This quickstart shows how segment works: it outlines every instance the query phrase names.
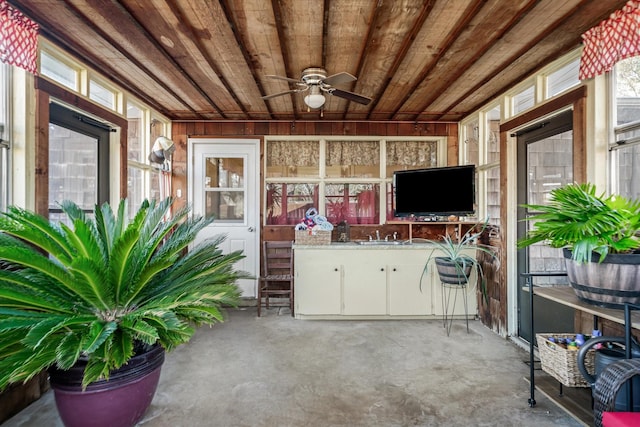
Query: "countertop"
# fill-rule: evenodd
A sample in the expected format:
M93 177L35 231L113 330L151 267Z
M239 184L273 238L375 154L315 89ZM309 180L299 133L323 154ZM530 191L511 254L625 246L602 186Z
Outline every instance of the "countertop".
M331 244L323 245L297 244L294 242L293 249L313 249L336 250L351 250L355 249L362 250L406 250L425 249L437 247L435 246L432 241L421 239L414 239L412 242L402 241L402 244L393 244L390 242L387 244L371 244L365 241L365 244L361 244L356 241L348 242L331 242Z

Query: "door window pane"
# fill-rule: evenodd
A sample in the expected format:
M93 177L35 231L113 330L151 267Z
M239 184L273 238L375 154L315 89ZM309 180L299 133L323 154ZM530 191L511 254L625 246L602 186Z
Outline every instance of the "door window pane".
M244 158L236 157L205 157L205 174L204 178L205 182L205 215L212 216L218 221L237 222L243 222L245 217L245 166L245 162Z
M207 191L205 195L205 213L207 217L212 216L218 221L233 222L243 222L244 218L244 191Z
M98 140L88 136L60 126L50 124L49 139L49 209L52 210L51 219L57 220L55 213L59 208L58 203L67 200L71 200L84 210L92 211L97 201L98 167Z
M624 146L615 151L617 158L617 183L618 193L623 196L633 199L640 199L640 144L634 144L636 145Z

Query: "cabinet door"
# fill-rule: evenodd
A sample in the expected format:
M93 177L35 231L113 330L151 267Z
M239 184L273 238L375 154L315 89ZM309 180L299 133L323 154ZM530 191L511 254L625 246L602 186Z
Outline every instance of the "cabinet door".
M420 287L420 281L423 269L422 265L414 263L410 264L397 264L389 265L388 277L389 297L389 315L433 315L432 288L433 284L431 275L426 273L422 280L422 290Z
M369 253L364 253L371 259L367 261L356 261L355 257L350 259L352 262L345 266L343 282L343 314L348 315L387 315L387 270L386 265L369 251Z
M295 313L303 315L336 315L341 313L342 302L341 297L341 284L342 266L330 259L323 260L322 256L327 252L313 251L295 251L295 278L294 287Z

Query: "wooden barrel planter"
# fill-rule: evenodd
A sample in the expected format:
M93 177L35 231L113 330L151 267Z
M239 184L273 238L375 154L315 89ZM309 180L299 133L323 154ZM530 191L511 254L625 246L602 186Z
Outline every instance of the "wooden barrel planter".
M597 255L592 256L591 262L585 263L578 263L571 259L571 250L563 249L569 282L579 299L587 303L603 307L621 309L625 303L640 304L640 254L610 254L599 264Z
M435 257L435 263L441 282L447 285L466 285L469 277L471 273L472 263L471 261L462 265L444 257Z

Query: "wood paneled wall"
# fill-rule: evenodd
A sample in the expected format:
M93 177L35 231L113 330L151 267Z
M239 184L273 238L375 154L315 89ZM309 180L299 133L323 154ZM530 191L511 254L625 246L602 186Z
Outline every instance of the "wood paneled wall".
M447 136L448 151L447 156L449 165L455 165L458 161L458 123L388 122L362 121L357 122L319 121L290 122L286 121L232 121L228 122L214 121L195 121L183 122L177 121L172 124L172 139L176 145L176 150L173 156L172 196L176 197L176 193L179 189L183 195L178 200L181 205L186 204L188 167L187 142L189 137L232 138L239 138L256 137L262 140L264 136L288 136L299 135L332 136L340 135L351 136L379 136L383 137L402 136ZM261 161L263 156L263 144L261 144ZM263 174L261 170L261 182Z

